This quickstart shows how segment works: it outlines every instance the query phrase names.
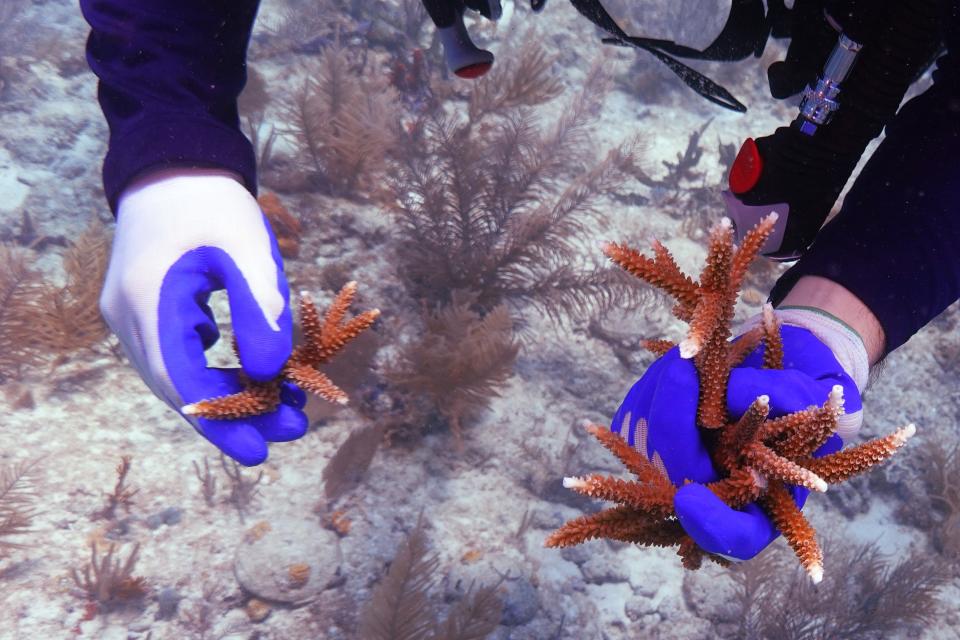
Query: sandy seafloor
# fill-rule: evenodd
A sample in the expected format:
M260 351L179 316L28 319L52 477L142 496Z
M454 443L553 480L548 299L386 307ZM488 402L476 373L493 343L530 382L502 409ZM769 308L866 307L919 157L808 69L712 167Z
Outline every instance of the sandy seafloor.
M351 525L342 538L325 529L314 509L322 495L321 471L338 446L364 419L348 408L332 413L300 441L272 446L258 494L243 521L225 500L225 483L211 446L149 392L132 368L108 355L79 355L49 374L43 371L0 386L0 464L40 458L36 480L40 509L25 547L0 560L0 639L143 638L200 638L188 617L205 610L213 623L205 638L352 638L358 618L399 545L423 512L431 549L440 559L430 603L442 614L457 598L457 581L500 582L506 612L492 637L505 639L736 638L736 624L724 615L727 571L713 566L687 576L674 553L596 542L565 552L543 548L543 540L559 523L582 513L558 485L563 474L619 470L613 460L575 428L584 420L606 421L650 357L639 355L627 370L608 347L573 322L559 327L528 309L524 316L537 338L524 344L512 378L486 412L466 428L463 451L457 451L447 431L430 432L412 445L380 448L362 485L336 503ZM95 79L82 60L87 28L74 1L29 1L0 41L0 69L6 85L0 96L0 224L9 230L27 210L41 234L72 236L96 218L111 226L98 175L108 133L95 98ZM959 437L957 371L941 353L956 354L955 320L951 316L930 326L894 354L867 396L864 435L879 434L912 420L920 434L896 460L871 476L811 499L805 511L818 527L846 541L876 542L894 561L911 551L938 557L929 532L896 515L906 501L916 500L920 460L913 454L925 442L954 443ZM746 116L719 109L691 93L649 56L638 54L655 100L625 89L636 53L619 50L606 52L616 82L599 110L592 136L598 153L632 134L642 136L642 162L655 175L686 146L688 135L713 118L704 136L703 184L720 186L724 179L716 142L738 145L746 137L766 134L792 119L793 106L768 99L762 62L755 59L707 71L751 107ZM330 298L315 282L322 267L341 260L361 284L360 308L376 305L383 309L381 363L391 355L391 305L402 299L390 261L391 222L380 207L312 193L281 196L292 211L331 212L354 219L349 229L323 227L324 214L305 230L300 257L286 264L293 290L312 289L322 301ZM236 556L253 552L244 537L262 522L294 542L258 559L266 574L291 559L310 564L315 576L339 573L331 585L302 607L269 602L269 617L256 623L245 608L249 598L234 576ZM150 589L143 601L84 621L85 597L74 585L69 570L86 565L89 541L113 539L126 553L136 541L142 546L135 574L146 578ZM503 59L511 55L501 36L530 21L572 93L601 48L593 28L562 1L552 0L542 15L509 12L490 45ZM601 239L664 240L686 269L696 269L704 253L703 236L638 185L648 203L632 206L607 200L602 207L603 226L584 245L596 247ZM607 327L640 336L677 335L682 328L664 302L606 319ZM949 638L960 634L960 580L948 578L934 625L891 630L888 637ZM115 480L114 468L123 454L133 456L130 484L138 490L120 524L92 519ZM281 95L300 81L291 54L257 62L255 45L250 59L275 94L266 118L276 119ZM206 505L191 464L207 456L220 479L215 506ZM57 280L60 248L52 244L35 254L35 264ZM283 3L264 0L257 32L279 16ZM35 407L17 410L13 403L25 387L33 391ZM67 375L89 369L97 372L78 385L56 384ZM160 595L180 597L178 610L160 615ZM666 35L655 30L657 12L652 8L649 35ZM350 233L380 238L380 244L360 241ZM745 304L738 313L742 318L758 309ZM549 105L542 110L548 120L560 107ZM577 445L571 457L563 452L567 441Z

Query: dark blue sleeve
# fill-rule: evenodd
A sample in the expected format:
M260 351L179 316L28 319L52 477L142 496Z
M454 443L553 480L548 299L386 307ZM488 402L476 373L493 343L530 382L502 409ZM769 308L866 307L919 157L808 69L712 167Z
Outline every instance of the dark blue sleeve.
M225 168L241 175L248 190L255 193L256 173L254 150L239 128L237 98L246 81L246 50L259 1L255 0L80 0L81 9L92 29L87 44L87 60L99 79L98 98L110 129L109 147L103 166L104 189L113 211L124 187L138 174L153 167L188 166Z
M802 275L817 275L839 283L861 299L877 317L886 335L885 353L895 350L960 296L960 11L952 1L949 15L945 16L947 53L938 60L932 88L906 103L886 129L886 136L853 185L836 217L821 230L810 250L778 282L770 297L777 304Z

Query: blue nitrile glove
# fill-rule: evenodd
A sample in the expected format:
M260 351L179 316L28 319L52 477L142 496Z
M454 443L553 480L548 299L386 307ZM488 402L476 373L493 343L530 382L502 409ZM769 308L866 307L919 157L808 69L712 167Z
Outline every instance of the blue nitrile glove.
M734 559L746 560L757 554L779 535L772 522L757 504L751 503L739 510L731 509L703 485L719 479L697 426L698 379L692 360L681 359L678 348L674 348L657 360L630 390L614 417L611 427L649 457L659 455L672 482L679 487L673 503L684 530L705 550ZM814 454L820 456L839 450L842 445L841 434L848 438L854 435L862 418L859 386L816 332L841 351L841 360L847 360L846 348L842 343L849 337L841 334L827 335L832 331L848 331L841 326L833 327L816 320L814 329L783 325L784 370L762 370L762 348L756 349L742 364L731 372L727 393L728 408L735 419L760 395L769 395L771 418L824 403L834 384L843 385L846 412L840 430ZM796 503L802 508L809 490L791 487ZM795 317L813 311L793 312ZM646 451L641 447L645 436Z
M103 316L120 341L130 361L153 392L178 413L185 404L241 390L237 369L207 368L204 351L218 340L219 332L208 302L211 292L227 289L232 321L243 369L254 380L266 380L276 376L292 351L292 327L288 287L277 242L254 197L228 172L210 169L173 169L156 171L128 186L119 201L116 231L100 304ZM256 465L267 459L267 442L288 441L301 437L306 432L305 395L295 385L284 385L280 408L269 414L241 420L212 420L183 416L217 448L244 465Z

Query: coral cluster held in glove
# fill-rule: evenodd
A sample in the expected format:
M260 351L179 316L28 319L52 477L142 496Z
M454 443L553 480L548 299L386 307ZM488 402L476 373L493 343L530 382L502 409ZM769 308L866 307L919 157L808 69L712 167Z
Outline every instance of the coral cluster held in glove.
M916 431L912 423L882 438L840 451L836 431L844 409L845 389L856 395L856 387L842 370L812 378L801 371L784 369L784 336L792 342L788 348L830 351L803 329L781 326L770 305L764 308L763 322L737 339L731 341L731 325L742 279L775 224L776 214L769 215L746 234L740 247L734 246L732 228L726 218L711 231L707 260L698 283L682 273L667 248L655 241L653 259L621 245L610 244L604 249L609 258L631 273L671 294L676 300L674 315L690 324L688 334L679 345L663 340L649 341L645 346L661 356L628 395L610 430L596 424L588 427L590 433L623 462L635 481L596 475L564 479L565 486L588 496L615 502L617 506L569 521L547 539L547 546L562 547L602 537L650 546L677 547L685 568L697 569L705 556L722 564L730 557L748 559L781 532L815 583L823 577L823 558L813 528L800 509L808 489L820 492L887 459ZM752 380L765 380L779 386L756 394L747 407L730 407L731 374L747 360L768 374ZM716 523L734 513L742 532L730 527L718 534ZM815 402L796 407L797 398L810 398L826 381L832 381ZM780 396L793 397L791 402L780 401Z
M344 317L356 293L357 282L348 282L340 291L321 321L315 306L306 294L301 294L300 322L305 342L295 347L280 375L273 379L261 382L244 377L245 388L237 393L203 400L186 405L181 410L186 414L211 419L234 419L262 415L275 410L280 405L282 383L290 382L331 402L342 404L347 402L347 395L316 367L327 362L352 340L372 325L379 315L379 309L367 310L344 323Z

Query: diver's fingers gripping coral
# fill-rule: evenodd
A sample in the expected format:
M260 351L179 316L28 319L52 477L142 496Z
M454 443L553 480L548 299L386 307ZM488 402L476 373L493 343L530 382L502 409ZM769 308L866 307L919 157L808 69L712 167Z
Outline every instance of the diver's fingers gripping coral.
M278 377L271 381L261 382L245 381L246 387L237 393L192 403L181 408L184 414L210 419L235 419L265 414L275 410L280 403L281 386L283 381L291 382L331 402L344 405L348 400L347 395L316 367L329 360L374 323L379 316L379 309L368 310L345 322L344 318L357 290L357 282L351 281L343 286L321 320L318 311L308 295L301 293L300 320L305 343L297 346Z

